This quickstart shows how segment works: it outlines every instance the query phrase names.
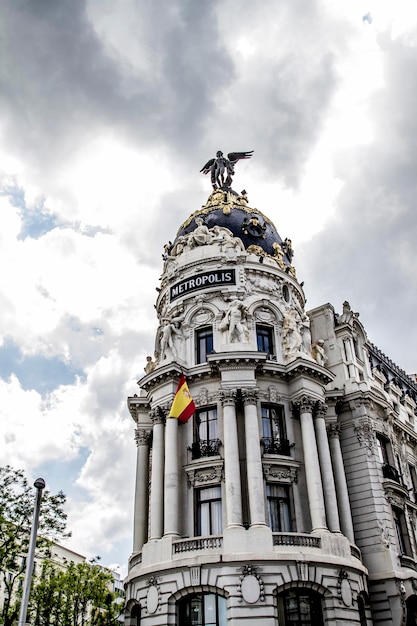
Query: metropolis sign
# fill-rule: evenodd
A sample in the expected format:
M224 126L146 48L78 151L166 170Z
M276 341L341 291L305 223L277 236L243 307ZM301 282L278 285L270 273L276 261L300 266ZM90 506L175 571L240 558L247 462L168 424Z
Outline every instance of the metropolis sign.
M179 297L198 290L211 286L230 285L236 285L235 269L231 269L229 270L216 270L202 273L190 278L181 281L173 285L170 289L170 299L171 301Z

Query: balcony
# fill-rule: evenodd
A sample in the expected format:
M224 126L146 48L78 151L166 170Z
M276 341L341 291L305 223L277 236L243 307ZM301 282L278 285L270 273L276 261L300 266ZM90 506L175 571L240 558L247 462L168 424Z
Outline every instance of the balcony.
M219 455L219 449L222 442L218 439L213 439L211 440L204 440L198 441L193 443L190 449L192 454L192 458L193 460L202 458L206 457L217 456Z
M190 539L184 539L173 542L173 553L178 554L186 552L191 552L201 550L217 550L222 548L223 542L223 536L212 536L208 537L201 537Z
M273 546L286 546L305 547L321 549L321 541L320 537L313 536L308 534L290 533L273 533Z
M277 439L264 437L260 440L263 447L263 454L277 454L289 456L290 454L290 442L286 439Z
M401 485L402 483L398 470L393 466L388 464L384 464L382 467L383 477L386 479L391 480Z

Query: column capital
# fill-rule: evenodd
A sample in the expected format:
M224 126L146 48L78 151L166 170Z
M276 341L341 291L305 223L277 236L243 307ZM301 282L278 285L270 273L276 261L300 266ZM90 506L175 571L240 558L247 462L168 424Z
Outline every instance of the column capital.
M327 433L329 438L339 438L340 436L340 426L341 425L336 422L332 422L326 425Z
M220 390L219 395L220 400L223 406L230 405L234 405L236 401L236 398L237 394L235 390Z
M327 413L327 408L328 408L326 403L319 401L317 401L314 406L314 413L315 417L324 418L326 418L325 417Z
M160 406L158 406L153 408L149 411L149 415L154 425L162 423L163 424L165 423L167 412L168 412L166 407Z
M294 414L298 417L302 413L308 413L312 414L315 407L317 403L317 399L316 399L311 396L305 394L297 400L291 403Z
M256 405L258 401L259 396L259 392L257 389L251 388L242 389L241 390L241 395L244 405L248 405L252 404Z
M139 446L145 446L150 444L151 435L150 431L147 430L142 428L136 428L135 431L135 441L138 447Z

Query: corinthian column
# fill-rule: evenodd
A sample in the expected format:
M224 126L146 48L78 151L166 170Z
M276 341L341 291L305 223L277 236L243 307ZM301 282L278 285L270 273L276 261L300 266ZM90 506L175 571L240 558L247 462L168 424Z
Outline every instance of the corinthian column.
M235 401L235 392L231 391L221 391L221 399L223 407L224 450L226 509L226 527L242 526L242 509L241 486L237 429Z
M328 525L331 532L340 532L340 526L336 494L335 484L325 421L325 417L327 410L325 403L317 403L315 413L315 421L314 419L317 441L322 481L326 511Z
M163 505L164 461L164 434L165 412L161 407L157 407L151 410L150 415L153 422L152 466L151 477L150 517L150 539L158 539L162 537L163 531Z
M315 402L311 397L303 396L301 400L294 404L300 413L302 439L305 467L307 490L309 503L309 507L313 531L327 529L326 524L325 508L321 477L312 413Z
M245 426L247 469L248 490L249 494L250 520L251 526L256 525L265 525L265 505L261 453L260 438L258 422L257 405L258 394L256 389L244 389L242 394L244 405Z
M143 544L147 541L148 523L149 464L149 449L150 433L144 429L137 428L135 431L135 440L137 444L136 484L135 491L134 520L133 552L139 552L142 548Z
M165 438L165 472L164 495L164 536L168 535L175 536L179 536L179 477L178 454L178 418L169 417L166 421Z
M333 463L335 480L341 527L342 533L348 538L351 543L355 543L353 525L346 478L341 450L339 434L340 434L340 428L338 424L333 423L328 426L328 430L330 443L330 451Z

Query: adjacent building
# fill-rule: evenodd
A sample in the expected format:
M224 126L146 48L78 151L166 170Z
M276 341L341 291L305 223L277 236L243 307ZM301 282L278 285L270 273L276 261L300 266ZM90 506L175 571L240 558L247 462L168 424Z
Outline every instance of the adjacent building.
M133 626L250 626L352 625L362 626L395 626L416 624L417 604L417 480L416 383L370 343L358 316L346 301L341 312L328 303L307 312L304 293L294 266L291 239L283 239L267 216L250 206L245 192L238 194L229 187L214 189L204 206L190 215L166 249L156 305L159 322L153 359L149 356L138 394L127 400L136 428L137 459L133 550L126 580L126 624ZM185 374L197 410L185 425L168 416L181 372Z

